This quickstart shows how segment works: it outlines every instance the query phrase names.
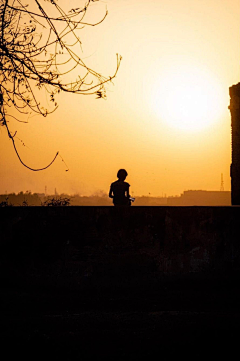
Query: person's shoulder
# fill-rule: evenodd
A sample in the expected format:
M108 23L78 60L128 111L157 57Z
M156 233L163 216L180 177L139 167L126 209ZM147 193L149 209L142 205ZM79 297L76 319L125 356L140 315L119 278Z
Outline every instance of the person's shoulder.
M128 182L124 182L124 183L126 187L130 187L130 184Z
M111 186L113 186L119 183L118 179L117 181L111 183Z

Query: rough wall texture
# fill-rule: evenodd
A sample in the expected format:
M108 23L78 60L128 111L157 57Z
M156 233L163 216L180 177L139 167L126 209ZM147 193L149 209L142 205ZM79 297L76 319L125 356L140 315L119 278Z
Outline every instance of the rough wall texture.
M231 177L232 205L240 205L240 83L239 83L229 88L230 100L230 104L229 108L231 113L231 122L232 144L232 161L230 173L231 173Z
M186 278L201 279L212 277L222 278L239 274L240 268L240 230L239 226L240 212L240 207L134 207L125 209L110 207L8 207L0 208L1 246L1 282L19 285L33 286L44 285L48 287L64 287L76 289L81 289L95 287L151 287L157 285L161 280Z

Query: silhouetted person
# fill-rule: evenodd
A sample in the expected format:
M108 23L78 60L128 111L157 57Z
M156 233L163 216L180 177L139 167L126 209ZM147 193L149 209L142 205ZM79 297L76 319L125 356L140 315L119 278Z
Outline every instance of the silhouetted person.
M130 187L129 183L125 182L125 180L128 174L126 170L124 169L120 169L117 174L118 180L112 183L110 187L109 196L111 198L113 198L113 202L115 206L130 206L131 204L129 192L129 187Z

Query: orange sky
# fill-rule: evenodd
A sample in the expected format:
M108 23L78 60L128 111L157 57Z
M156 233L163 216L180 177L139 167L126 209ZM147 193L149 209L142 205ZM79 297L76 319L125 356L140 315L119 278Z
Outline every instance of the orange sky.
M131 185L131 192L135 195L176 195L187 189L219 190L223 172L225 190L230 190L229 168L231 159L230 117L228 87L240 81L240 0L171 0L153 1L131 0L109 0L93 4L93 17L108 8L109 14L103 23L97 27L87 29L83 33L82 38L85 61L96 70L106 75L114 74L116 63L116 53L122 54L123 59L114 85L107 85L107 100L97 100L93 97L67 94L61 94L58 99L59 107L55 113L45 118L38 116L29 119L29 124L21 124L11 121L10 129L18 131L17 136L25 142L26 148L17 140L17 145L25 162L33 167L45 166L58 150L69 168L68 173L60 157L49 169L41 172L31 172L20 164L5 129L1 126L0 193L26 191L43 192L46 185L48 193L61 192L89 195L99 191L108 192L110 183L115 180L118 168L126 168L129 174L127 180Z

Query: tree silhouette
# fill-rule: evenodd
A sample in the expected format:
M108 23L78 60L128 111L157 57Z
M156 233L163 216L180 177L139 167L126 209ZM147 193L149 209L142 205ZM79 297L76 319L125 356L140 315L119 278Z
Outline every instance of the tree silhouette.
M6 127L8 136L11 140L16 153L21 163L30 170L37 171L48 168L56 159L58 152L50 163L45 168L35 169L27 166L22 160L16 147L15 140L16 133L11 132L9 125L12 117L21 122L26 122L17 116L10 114L9 108L14 107L18 113L27 114L39 114L45 117L56 110L58 106L56 99L57 94L61 92L89 95L95 94L98 99L106 97L105 83L111 82L116 75L122 58L117 54L116 72L111 76L106 77L97 72L87 65L79 54L82 54L82 44L78 33L86 26L95 26L103 22L107 15L107 10L96 24L85 21L86 14L96 0L88 0L83 6L67 10L63 8L68 2L63 2L62 8L57 0L33 0L30 5L26 5L20 0L0 0L0 94L0 124ZM52 107L44 107L40 95L44 90L51 102ZM69 80L73 75L74 79Z

